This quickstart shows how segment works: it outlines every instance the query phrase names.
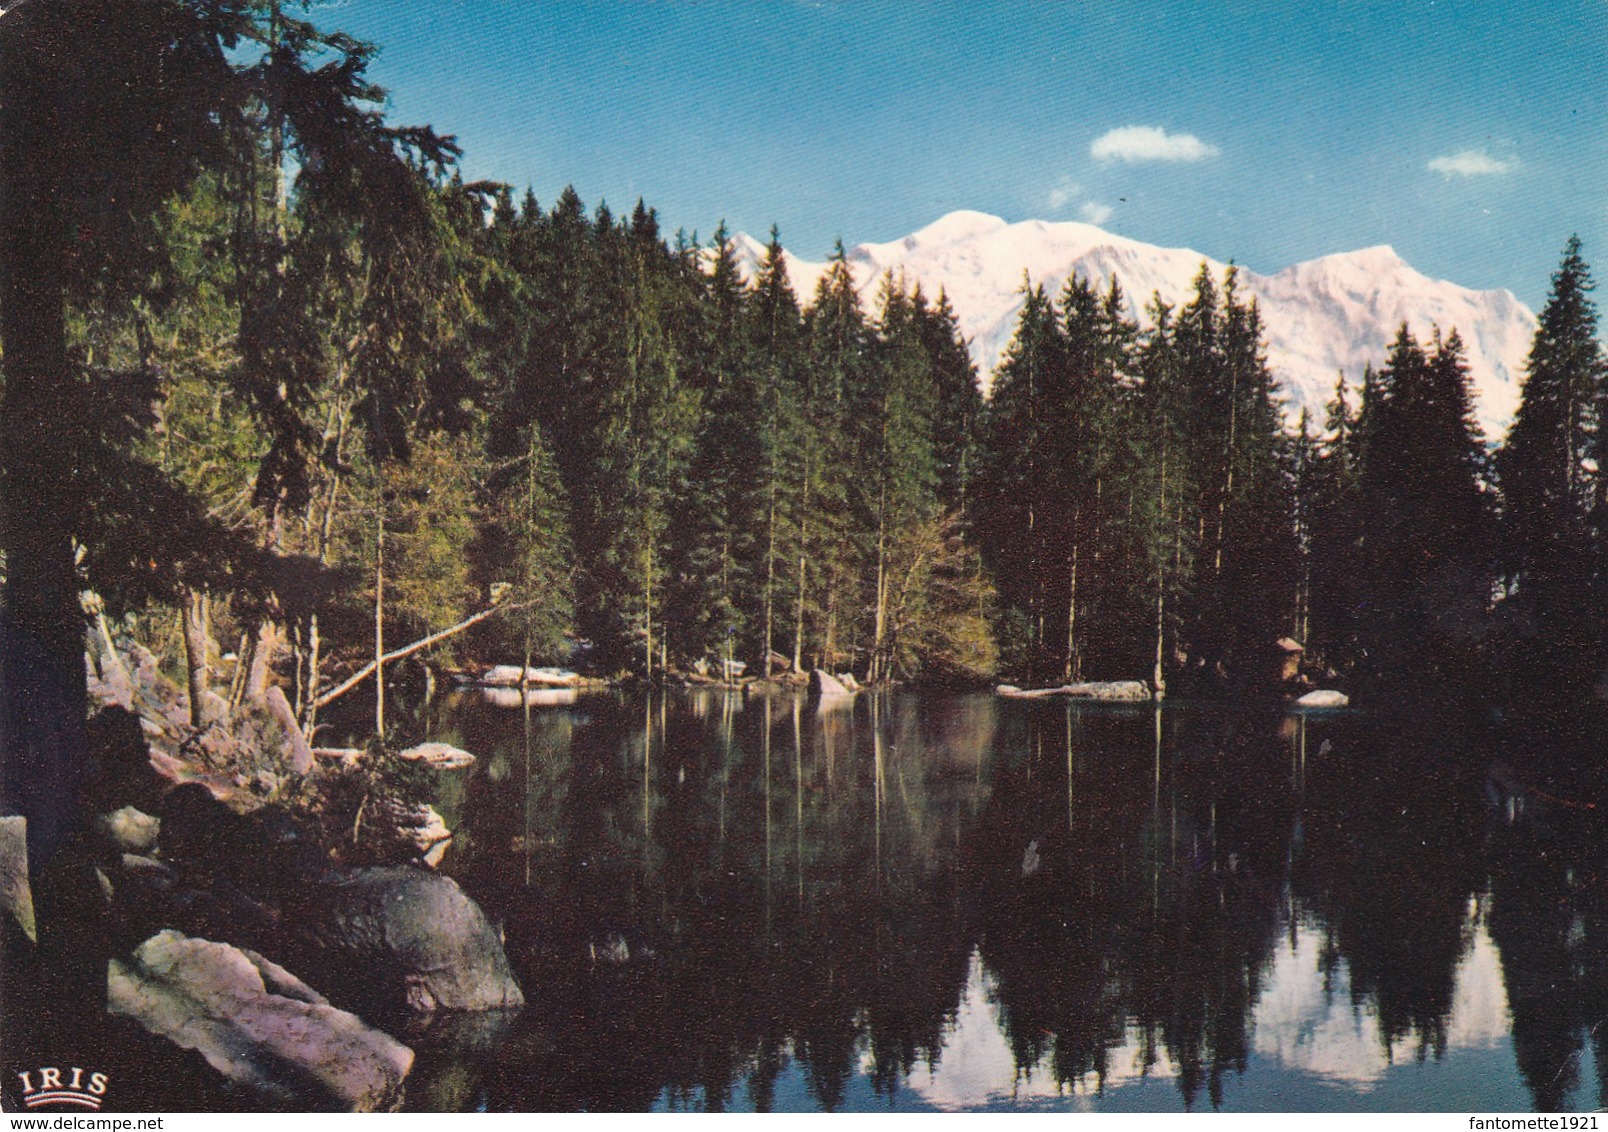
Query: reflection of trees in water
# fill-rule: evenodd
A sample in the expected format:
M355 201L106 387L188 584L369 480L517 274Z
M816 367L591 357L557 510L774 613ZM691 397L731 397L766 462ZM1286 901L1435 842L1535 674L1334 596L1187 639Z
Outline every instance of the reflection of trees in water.
M1558 1111L1581 1082L1581 1059L1588 1045L1595 1059L1600 1105L1608 1105L1608 984L1608 851L1600 816L1592 809L1554 804L1535 808L1499 839L1492 863L1491 935L1500 951L1510 1010L1516 1061L1538 1110Z
M1136 727L1131 718L1053 710L1026 716L1008 739L976 854L983 897L982 956L996 974L1001 1019L1020 1071L1047 1064L1061 1087L1104 1086L1111 1052L1136 1037L1143 1071L1153 1070L1165 1051L1187 1104L1193 1104L1203 1086L1217 1104L1224 1073L1244 1069L1248 1053L1249 1011L1258 994L1258 976L1277 932L1279 852L1263 834L1287 823L1275 794L1244 789L1243 782L1284 761L1283 751L1268 740L1253 742L1221 720L1171 717L1159 756L1147 727ZM1024 847L1035 843L1042 864L1025 876ZM1068 813L1065 798L1082 798ZM1065 787L1070 746L1071 784Z
M538 859L531 888L508 888L509 860L492 850L460 866L477 893L500 893L511 952L533 994L533 1011L499 1056L494 1093L507 1108L642 1108L661 1095L723 1108L742 1087L755 1107L768 1108L789 1053L798 1060L816 1104L839 1108L849 1080L869 1061L874 1085L891 1089L918 1060L935 1056L965 982L970 944L954 878L952 847L974 812L992 700L946 720L917 717L911 702L871 696L853 710L818 715L806 704L717 694L703 697L588 698L569 753L566 794L538 780L535 808L555 807L545 820L552 850ZM489 851L527 819L490 781L474 792L466 816Z
M1468 902L1484 888L1475 830L1483 819L1469 755L1478 746L1466 730L1439 719L1372 728L1343 728L1334 735L1331 756L1308 761L1303 814L1304 845L1290 876L1294 894L1318 919L1329 939L1328 956L1347 961L1353 1003L1374 1002L1386 1058L1403 1038L1412 1041L1419 1057L1444 1054L1457 967L1472 942Z
M1328 973L1347 968L1353 1003L1377 1014L1383 1059L1408 1048L1438 1058L1446 1048L1458 965L1469 949L1468 900L1491 889L1489 924L1508 983L1518 1063L1539 1107L1556 1107L1575 1086L1586 1030L1607 1015L1602 900L1608 869L1596 839L1541 827L1493 828L1480 794L1480 744L1442 721L1416 728L1170 708L1164 713L999 704L991 698L860 697L855 707L823 714L791 698L588 696L574 712L532 712L529 767L520 712L464 718L463 743L493 754L460 803L471 841L455 866L467 885L500 913L533 1005L490 1071L494 1107L643 1109L664 1098L681 1106L772 1108L784 1081L801 1079L820 1108L841 1108L857 1075L889 1099L913 1069L938 1059L966 992L970 955L980 952L1003 1033L1019 1073L1048 1071L1062 1088L1082 1091L1131 1078L1136 1069L1172 1074L1186 1104L1221 1103L1224 1085L1251 1060L1253 1016L1274 956L1300 920L1322 933Z

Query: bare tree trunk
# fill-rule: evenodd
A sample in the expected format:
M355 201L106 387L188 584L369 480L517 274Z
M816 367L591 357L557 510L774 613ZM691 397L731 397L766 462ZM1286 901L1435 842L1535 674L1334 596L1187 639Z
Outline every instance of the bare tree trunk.
M805 591L807 572L807 556L801 551L798 566L798 589L796 603L794 644L792 662L794 672L801 672L803 647Z
M204 701L209 688L208 652L210 635L208 628L210 605L208 595L193 590L185 592L182 610L182 624L185 650L190 723L193 728L199 729L204 726Z
M259 703L265 694L272 671L273 659L282 641L278 625L270 615L263 618L257 630L251 653L251 665L244 692L245 698ZM275 554L280 550L282 535L282 501L276 497L271 506L266 549Z
M376 534L374 629L375 735L383 740L385 730L384 719L384 665L385 661L383 624L384 594L384 492L382 487L377 515Z
M653 650L653 563L652 565L651 548L646 554L644 623L646 636L645 645L645 654L646 676L650 683L653 678L654 663Z
M527 608L533 603L527 602L492 607L471 616L450 627L427 636L383 655L362 668L338 686L315 697L313 702L315 707L325 706L378 671L382 662L388 663L403 659L427 647L449 638L498 613Z
M773 469L771 478L767 526L766 576L764 590L764 626L760 672L762 678L768 680L770 676L770 657L772 648L776 539L776 489Z
M1164 555L1158 559L1157 567L1158 573L1156 596L1155 651L1153 677L1156 699L1161 700L1165 694L1164 663L1165 591L1166 584L1165 559ZM1160 486L1158 513L1164 520L1166 510L1167 452L1164 444L1161 455Z
M797 593L793 658L793 672L802 672L802 665L807 569L809 486L810 479L809 456L806 457L803 498L800 514L799 555L797 578Z
M837 658L837 610L836 603L839 586L835 584L837 580L835 570L828 587L825 632L822 649L823 666L834 670L838 667Z
M228 699L231 712L238 708L244 697L247 681L247 675L250 664L251 634L242 632L238 643L235 655L235 668L231 678L230 690Z
M250 663L243 693L244 698L256 702L260 701L266 693L272 670L272 659L280 644L280 634L277 626L271 618L265 617L260 623L250 647Z
M887 611L886 542L886 488L883 486L879 499L876 581L875 631L872 659L867 675L870 682L874 684L884 678Z
M1076 634L1079 551L1078 543L1074 541L1071 549L1069 589L1069 605L1064 676L1066 682L1071 682L1081 677L1081 666L1078 654Z
M309 619L308 642L308 655L306 695L301 709L303 731L311 738L315 729L318 704L318 690L321 680L321 640L318 617L314 613Z

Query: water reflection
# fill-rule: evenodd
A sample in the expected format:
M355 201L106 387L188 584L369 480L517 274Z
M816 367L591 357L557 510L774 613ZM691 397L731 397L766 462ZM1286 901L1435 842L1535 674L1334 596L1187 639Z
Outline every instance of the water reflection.
M1222 1108L1550 1109L1600 1105L1608 998L1602 843L1593 810L1541 792L1518 821L1486 798L1485 774L1500 752L1466 726L1177 707L1107 708L965 696L859 695L852 707L817 713L803 698L708 692L583 695L571 706L498 709L467 699L448 712L452 737L483 759L441 802L462 832L450 868L499 917L533 1005L498 1049L478 1055L476 1103L495 1109Z

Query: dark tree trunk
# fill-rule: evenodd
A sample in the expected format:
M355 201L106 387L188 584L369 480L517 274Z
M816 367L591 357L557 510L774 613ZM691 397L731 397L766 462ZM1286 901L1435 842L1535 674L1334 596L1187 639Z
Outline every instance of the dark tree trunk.
M73 835L85 772L85 684L83 628L72 538L79 525L83 491L74 483L78 452L74 424L81 416L78 391L68 369L61 269L64 255L57 202L62 192L51 161L50 114L38 112L49 98L9 99L0 112L0 355L3 359L4 389L0 397L0 540L6 557L0 684L5 803L28 818L29 855L42 868ZM49 81L57 62L35 42L29 51L12 42L0 57L5 88L15 91Z
M8 92L0 109L0 357L5 382L0 397L0 547L4 553L4 591L0 627L0 806L26 818L28 858L39 932L40 977L30 980L25 1007L42 1056L81 1056L98 1031L106 987L105 917L84 844L86 791L90 768L86 739L85 619L81 609L73 537L82 530L87 486L79 472L84 397L67 364L63 271L68 251L61 203L67 194L60 153L62 87L72 74L68 40L42 9L43 34L23 9L6 15L0 46L0 88Z

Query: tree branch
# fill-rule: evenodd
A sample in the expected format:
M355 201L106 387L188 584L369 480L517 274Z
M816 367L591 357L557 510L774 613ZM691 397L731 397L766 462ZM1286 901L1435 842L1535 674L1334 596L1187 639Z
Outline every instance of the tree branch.
M405 657L461 632L498 613L526 608L537 603L533 602L520 602L489 607L450 627L383 655L380 662L370 662L338 686L316 697L313 703L315 708L320 708L349 691L373 674L379 663L388 663Z

